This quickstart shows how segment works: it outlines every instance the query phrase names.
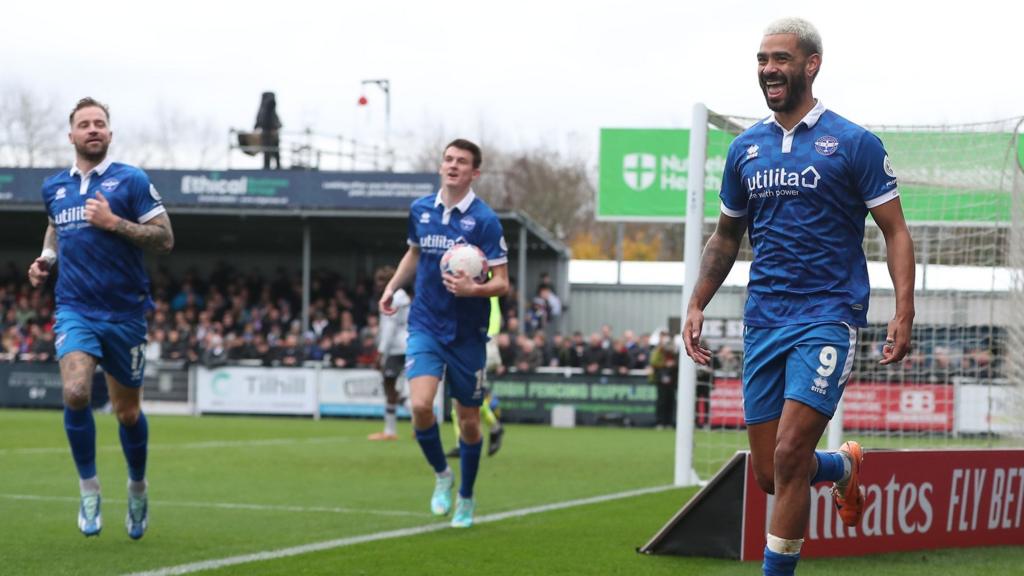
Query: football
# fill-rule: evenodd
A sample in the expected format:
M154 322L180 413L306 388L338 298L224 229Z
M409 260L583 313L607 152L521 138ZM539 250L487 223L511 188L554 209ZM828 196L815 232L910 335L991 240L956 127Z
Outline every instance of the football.
M461 271L478 283L484 283L487 279L488 266L486 256L478 247L468 244L461 243L454 245L445 252L441 259L440 265L442 273L457 274Z

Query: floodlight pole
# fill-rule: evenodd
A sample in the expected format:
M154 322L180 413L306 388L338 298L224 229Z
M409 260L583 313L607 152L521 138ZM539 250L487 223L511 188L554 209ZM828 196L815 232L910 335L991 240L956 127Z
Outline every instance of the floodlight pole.
M391 132L391 111L390 88L390 83L389 79L368 79L361 82L363 86L370 84L375 85L384 92L385 96L386 128L386 135L387 153L389 154L388 169L393 169L392 163L390 157L392 152L390 136Z
M688 304L698 276L703 240L702 230L703 226L706 154L708 125L708 110L701 102L693 106L692 126L690 131L687 210L685 224L684 262L685 267L682 300L682 316L684 327ZM693 469L696 364L685 353L682 347L679 352L676 421L676 446L674 484L678 486L696 485L700 480Z

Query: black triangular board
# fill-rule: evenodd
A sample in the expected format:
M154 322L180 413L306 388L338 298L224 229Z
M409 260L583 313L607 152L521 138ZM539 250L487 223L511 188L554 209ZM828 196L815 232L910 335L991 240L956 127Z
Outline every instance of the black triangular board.
M637 550L639 553L664 555L698 556L739 559L741 554L743 510L743 500L747 452L741 450L689 501L685 504L647 544Z

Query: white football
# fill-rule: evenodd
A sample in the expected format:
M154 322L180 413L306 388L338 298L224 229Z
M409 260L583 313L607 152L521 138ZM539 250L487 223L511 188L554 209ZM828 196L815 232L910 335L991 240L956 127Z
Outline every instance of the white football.
M453 274L464 273L478 283L484 283L487 279L488 266L486 256L478 247L469 244L461 243L450 247L441 258L440 266L443 273Z

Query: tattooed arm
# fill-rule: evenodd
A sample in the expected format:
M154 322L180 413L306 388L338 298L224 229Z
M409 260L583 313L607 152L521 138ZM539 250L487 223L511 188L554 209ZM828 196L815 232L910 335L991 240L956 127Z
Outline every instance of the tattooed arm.
M170 253L174 245L174 237L168 213L163 213L142 224L137 224L124 219L119 219L112 231L126 238L142 248L160 254Z
M703 311L728 275L736 259L746 226L746 218L734 218L721 214L716 229L705 247L701 261L699 275L694 285L694 289L687 307L687 315L683 330L682 338L688 355L698 364L709 365L711 358L710 351L700 345L700 337L704 318Z
M167 254L174 248L174 237L169 217L166 212L155 217L143 224L139 224L125 220L112 212L108 203L102 193L97 192L96 197L86 200L85 217L90 224L101 229L116 233L126 238L142 248L160 254Z

